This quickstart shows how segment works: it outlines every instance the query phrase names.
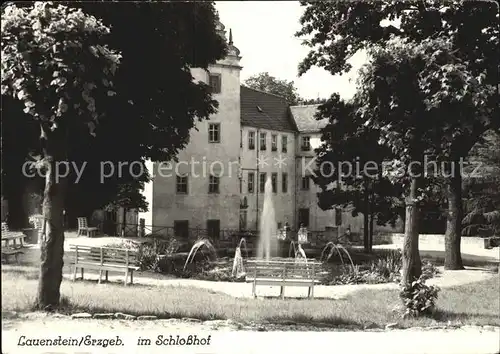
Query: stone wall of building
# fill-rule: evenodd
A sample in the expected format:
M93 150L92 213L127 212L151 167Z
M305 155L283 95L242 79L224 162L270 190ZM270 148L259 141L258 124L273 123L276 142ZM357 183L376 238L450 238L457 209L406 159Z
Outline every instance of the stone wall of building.
M242 129L242 147L240 148L242 171L242 191L241 198L246 198L248 208L244 209L247 211L247 222L246 228L252 230L257 230L261 212L263 207L264 195L260 187L260 175L265 173L265 179L270 178L274 172L277 175L276 192L273 197L276 220L277 223L293 225L295 212L295 192L294 188L295 180L295 141L294 132L282 132L243 126ZM259 133L266 133L266 151L260 150L259 141ZM248 192L249 173L254 173L254 189L252 194ZM254 132L256 138L254 150L249 149L249 133ZM272 151L271 139L274 134L277 138L277 147L276 151ZM283 192L283 179L285 173L288 182L286 193ZM287 145L286 152L282 148L282 139L286 135ZM259 154L261 165L257 167L257 154Z
M156 175L153 182L152 199L152 223L156 226L173 226L176 221L188 221L190 228L207 228L207 220L220 220L220 229L237 229L239 224L239 206L240 202L239 189L240 105L240 68L236 59L229 58L209 67L209 73L220 74L221 78L221 93L212 95L219 103L218 112L212 116L209 121L196 122L197 130L192 129L188 146L178 154L178 163L172 163L172 168L169 173L162 172L162 176L158 175L159 164L155 164L154 171ZM176 192L176 173L188 176L188 194L180 194ZM220 143L209 143L209 123L220 123ZM220 177L219 193L209 193L209 181L211 173ZM207 83L209 79L208 73L201 69L193 69L192 73L195 79Z

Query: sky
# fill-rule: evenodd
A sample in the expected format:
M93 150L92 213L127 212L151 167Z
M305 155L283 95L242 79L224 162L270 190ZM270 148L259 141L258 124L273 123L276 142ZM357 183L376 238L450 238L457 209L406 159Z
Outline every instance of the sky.
M295 33L301 28L299 20L304 10L298 1L216 1L216 8L228 34L231 27L234 45L240 50L242 71L241 76L242 82L251 76L265 71L279 79L284 79L294 82L301 97L308 98L327 98L334 92L339 93L341 97L348 99L354 95L356 72L367 58L362 54L357 55L349 62L354 66L350 73L339 76L334 76L320 68L314 67L299 78L298 73L298 65L306 56L309 51L308 47L301 45L301 39L293 37Z

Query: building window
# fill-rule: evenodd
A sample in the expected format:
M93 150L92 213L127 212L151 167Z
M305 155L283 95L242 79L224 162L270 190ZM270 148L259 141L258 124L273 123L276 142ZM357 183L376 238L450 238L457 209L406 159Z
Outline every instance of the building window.
M209 178L209 193L219 193L219 190L220 178L216 176L211 175Z
M302 227L301 226L308 228L309 226L309 209L307 208L300 208L299 211L298 219L299 223L298 227Z
M251 131L249 131L248 134L248 146L249 150L254 150L255 148L255 132Z
M260 133L260 150L264 151L265 149L266 151L266 133Z
M240 148L244 147L243 146L243 130L240 130Z
M277 135L273 134L272 137L271 144L272 142L272 149L270 150L274 151L277 151Z
M310 177L308 176L306 176L302 178L302 190L309 190L310 188Z
M176 176L176 190L177 194L187 194L188 192L188 177L186 176Z
M276 173L272 173L271 177L272 187L273 193L277 193L277 184L278 174Z
M215 94L221 93L221 75L219 74L210 74L209 77L209 85L211 89L211 92Z
M240 231L246 230L247 228L247 219L248 211L246 210L240 210L240 216L239 225Z
M287 151L288 140L286 135L282 135L282 141L281 139L282 145L281 143L282 147L282 152L286 153Z
M288 174L286 173L282 173L282 193L286 194L288 191Z
M259 184L260 193L264 193L265 191L266 174L267 173L260 173L260 177Z
M248 193L254 193L254 190L255 176L254 172L249 172L248 175Z
M212 143L220 143L220 123L210 123L209 126L209 142Z
M216 219L210 219L212 220L207 220L207 235L210 240L218 240L220 237L220 220Z
M243 180L241 176L239 179L239 192L241 195L242 191L243 185Z
M310 137L308 136L303 136L302 139L301 146L301 150L304 151L310 151L311 149L310 141Z
M184 239L188 239L189 233L189 224L188 220L174 220L174 236L177 238Z

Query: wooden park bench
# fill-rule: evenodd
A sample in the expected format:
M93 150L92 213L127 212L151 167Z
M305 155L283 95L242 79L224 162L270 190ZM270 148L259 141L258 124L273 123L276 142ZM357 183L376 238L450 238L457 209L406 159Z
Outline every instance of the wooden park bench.
M126 249L102 247L96 247L77 245L70 245L70 251L74 252L72 264L74 266L73 281L75 281L78 268L81 268L81 277L83 280L84 274L84 269L93 269L99 271L99 278L98 282L101 283L102 273L105 272L105 280L108 281L108 272L111 271L124 272L124 285L128 285L128 277L130 274L130 283L133 284L133 271L141 269L136 265L137 259L137 253L131 250Z
M314 286L320 283L318 276L321 270L321 263L312 261L305 262L285 261L275 261L253 260L247 262L247 271L246 282L253 282L252 291L252 295L256 298L256 289L257 285L281 286L281 290L280 295L283 300L284 297L284 287L289 286L308 287L308 298L314 298Z
M19 262L19 255L24 254L24 252L20 249L7 248L2 246L1 253L2 259L3 259L7 262L9 258L9 257L14 256L17 263Z
M17 263L19 260L19 255L24 254L22 250L24 246L24 238L26 237L22 232L14 231L10 231L6 223L2 222L1 229L2 227L1 242L2 240L1 253L2 259L7 262L10 257L14 256Z
M89 227L88 225L87 218L83 217L79 217L78 219L77 217L78 225L78 229L77 236L82 236L87 235L85 236L91 237L95 236L97 234L98 228L96 227Z

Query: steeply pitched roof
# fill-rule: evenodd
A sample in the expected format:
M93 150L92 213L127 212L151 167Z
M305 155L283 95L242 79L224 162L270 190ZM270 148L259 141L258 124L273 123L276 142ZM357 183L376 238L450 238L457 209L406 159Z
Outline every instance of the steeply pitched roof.
M241 124L244 125L259 128L280 131L297 131L296 127L290 113L289 106L285 98L272 94L249 88L245 86L240 86L241 117Z
M314 105L292 106L290 108L291 113L299 132L303 132L308 133L318 132L328 124L328 119L316 120L315 116L319 103Z

